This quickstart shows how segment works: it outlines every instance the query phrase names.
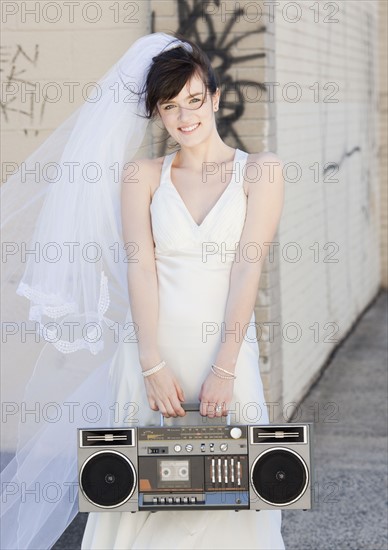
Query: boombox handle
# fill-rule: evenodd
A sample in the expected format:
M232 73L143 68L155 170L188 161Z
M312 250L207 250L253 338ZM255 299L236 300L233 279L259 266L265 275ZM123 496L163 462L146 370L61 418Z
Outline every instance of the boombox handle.
M192 413L194 412L199 414L201 419L201 423L214 424L218 425L219 424L225 424L225 418L226 420L226 425L230 426L230 411L226 416L216 417L211 418L204 416L200 415L199 411L200 411L200 403L182 403L181 405L184 410L188 413ZM166 419L161 412L160 417L160 426L163 427ZM183 417L168 417L170 418L174 418L174 420L177 418L185 418Z

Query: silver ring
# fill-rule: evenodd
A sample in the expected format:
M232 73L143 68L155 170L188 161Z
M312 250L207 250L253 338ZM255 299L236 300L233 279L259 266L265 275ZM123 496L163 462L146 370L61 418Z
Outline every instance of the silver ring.
M216 412L220 412L222 409L222 405L216 405L215 410Z

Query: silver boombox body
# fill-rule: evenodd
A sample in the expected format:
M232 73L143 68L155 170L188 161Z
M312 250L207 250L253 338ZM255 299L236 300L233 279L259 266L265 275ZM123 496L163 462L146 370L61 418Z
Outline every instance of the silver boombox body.
M259 510L264 509L312 509L312 445L313 423L299 423L256 425L235 425L225 424L225 417L211 419L200 416L201 420L193 425L183 425L165 426L161 416L161 426L85 429L77 429L78 440L79 512L113 511L128 512L167 510L172 508L182 510L207 509ZM186 412L198 411L198 405L184 405Z

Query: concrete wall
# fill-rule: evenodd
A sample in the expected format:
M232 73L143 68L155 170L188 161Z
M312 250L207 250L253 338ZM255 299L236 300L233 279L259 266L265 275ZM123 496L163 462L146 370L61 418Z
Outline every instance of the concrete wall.
M310 386L331 352L335 348L376 293L380 284L379 236L380 232L380 197L378 95L377 80L379 67L378 52L378 4L371 2L350 2L336 3L339 12L335 13L320 4L320 12L313 12L307 3L299 3L300 12L278 6L276 13L276 79L279 84L276 97L277 117L277 152L284 163L291 163L287 175L285 207L279 230L282 251L280 285L283 328L289 328L282 340L283 362L283 399L285 403L300 399ZM336 173L328 167L331 162L339 167ZM294 102L296 92L302 95Z
M379 71L378 87L379 91L379 121L380 125L379 140L379 155L378 155L380 170L380 202L381 224L380 236L381 240L380 244L381 264L381 284L384 288L388 288L388 216L387 212L388 196L388 172L387 168L388 150L388 126L387 122L388 118L388 88L387 73L388 57L387 53L388 49L387 33L388 6L387 2L381 1L379 4L379 22L378 26L379 38L379 59L378 63Z
M3 159L21 162L64 120L76 109L93 90L93 85L125 52L136 39L150 31L149 2L129 2L126 8L110 2L75 3L72 9L61 2L42 2L4 2L2 8L2 82L7 83L7 93L2 92L2 127Z

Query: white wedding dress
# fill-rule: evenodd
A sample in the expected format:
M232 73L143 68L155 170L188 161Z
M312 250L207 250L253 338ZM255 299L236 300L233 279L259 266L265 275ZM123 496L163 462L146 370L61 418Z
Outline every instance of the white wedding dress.
M193 219L171 180L171 166L175 153L166 156L163 163L160 184L154 195L150 206L159 289L159 309L158 342L161 356L176 375L185 393L186 402L197 402L201 386L209 372L218 350L229 287L230 272L234 258L232 251L236 249L245 222L247 199L243 187L243 172L248 154L237 148L231 182L199 227ZM182 511L172 510L153 513L145 512L89 512L82 543L82 550L155 549L223 549L284 549L281 531L281 510L240 510ZM123 425L132 403L136 404L138 425L159 424L160 414L149 408L135 342L120 342L110 367L111 395L116 404L115 412L123 418L115 426ZM237 362L233 401L231 407L231 423L266 424L268 420L259 368L259 351L253 324L242 343ZM130 309L126 321L132 322ZM185 422L185 417L173 421ZM253 312L251 322L256 320Z

